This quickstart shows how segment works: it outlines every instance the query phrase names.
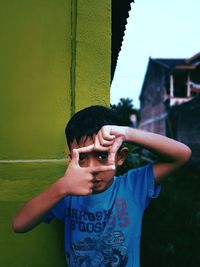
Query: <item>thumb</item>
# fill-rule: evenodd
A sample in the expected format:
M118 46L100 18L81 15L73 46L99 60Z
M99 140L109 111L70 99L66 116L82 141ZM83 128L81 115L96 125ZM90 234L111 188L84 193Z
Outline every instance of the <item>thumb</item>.
M72 162L77 165L79 165L79 153L77 149L73 149L72 154L72 158L71 162Z

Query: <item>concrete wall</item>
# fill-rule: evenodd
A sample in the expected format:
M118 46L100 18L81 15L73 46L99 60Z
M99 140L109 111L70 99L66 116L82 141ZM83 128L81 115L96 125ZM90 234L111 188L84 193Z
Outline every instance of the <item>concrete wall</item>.
M66 266L64 256L63 247L62 226L57 222L49 226L41 225L29 233L19 235L12 232L10 225L12 217L21 205L32 196L38 193L62 175L66 168L65 158L66 152L64 129L66 122L74 112L88 105L97 104L109 105L110 67L110 1L106 0L98 1L91 0L86 2L82 0L44 0L36 1L15 0L11 1L0 1L0 23L1 33L0 52L1 56L0 73L0 112L1 120L0 143L0 229L1 236L0 241L0 266L19 267L25 266L36 267L49 267Z

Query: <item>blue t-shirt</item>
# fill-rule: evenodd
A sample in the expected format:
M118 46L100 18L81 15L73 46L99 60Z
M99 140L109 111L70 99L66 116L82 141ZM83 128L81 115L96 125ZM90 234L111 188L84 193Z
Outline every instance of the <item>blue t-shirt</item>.
M143 214L145 209L148 205L152 198L156 198L160 191L160 186L154 186L153 165L151 164L144 167L131 170L119 177L114 177L113 183L106 191L96 194L85 196L68 196L63 199L46 215L45 222L49 223L52 218L56 218L65 221L65 250L69 267L102 267L106 266L127 267L140 267L140 243L142 220Z

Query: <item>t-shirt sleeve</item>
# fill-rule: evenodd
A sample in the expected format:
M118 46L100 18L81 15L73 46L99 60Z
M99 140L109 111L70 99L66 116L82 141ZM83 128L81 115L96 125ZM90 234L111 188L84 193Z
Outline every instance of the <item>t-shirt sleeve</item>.
M44 222L49 224L51 221L51 220L55 218L61 221L64 220L66 212L66 210L69 205L69 197L66 197L64 198L56 204L53 208L48 211L43 220Z
M134 199L138 202L145 208L148 206L151 200L158 197L161 189L161 185L155 185L154 181L153 168L153 164L148 164L146 166L131 170L127 173L126 182L127 183L132 195Z

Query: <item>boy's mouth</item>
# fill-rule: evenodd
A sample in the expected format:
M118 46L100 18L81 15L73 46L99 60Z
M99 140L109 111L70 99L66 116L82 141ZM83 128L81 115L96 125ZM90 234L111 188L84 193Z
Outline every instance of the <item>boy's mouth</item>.
M95 179L94 184L98 184L103 181L101 180L96 180Z

